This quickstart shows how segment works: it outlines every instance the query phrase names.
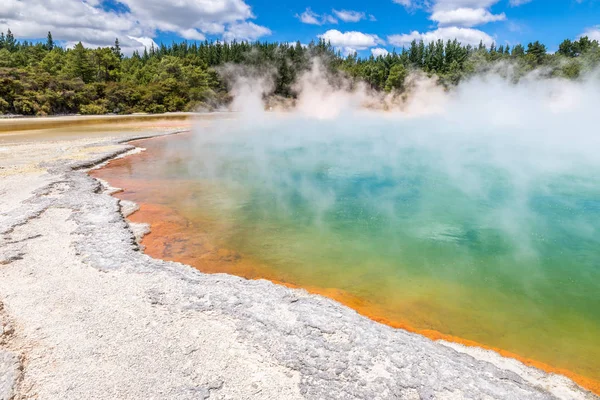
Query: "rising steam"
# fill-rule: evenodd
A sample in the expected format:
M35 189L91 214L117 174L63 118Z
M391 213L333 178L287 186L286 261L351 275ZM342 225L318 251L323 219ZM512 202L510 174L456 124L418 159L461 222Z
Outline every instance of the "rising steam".
M457 191L471 207L489 206L486 212L473 213L475 229L497 229L525 253L534 257L538 252L530 239L535 229L542 229L548 216L539 217L534 200L543 195L553 196L559 206L577 207L576 202L564 193L576 185L588 192L600 189L600 135L597 130L597 106L600 102L600 86L595 74L578 81L541 78L539 73L533 72L515 84L507 67L490 68L489 72L465 81L450 91L437 85L435 78L414 74L409 77L406 92L402 95L374 93L365 86L329 76L319 61L314 60L311 69L298 79L295 88L298 95L293 106L265 106L265 99L273 86L272 71L229 71L235 99L231 107L239 113L234 120L222 122L197 137L199 157L191 169L244 184L264 185L279 201L280 208L289 208L289 191L293 191L315 208L314 223L322 224L323 216L338 206L344 190L334 184L326 187L309 175L320 169L334 181L354 177L390 181L390 186L383 192L365 188L357 194L363 206L396 221L402 210L398 202L404 189L401 184L407 179L422 180L432 175L449 192ZM570 234L600 241L599 225L593 225L588 217L575 214L569 223L572 228ZM415 208L430 224L440 224L437 206L420 202ZM461 219L472 219L467 211L443 223L461 232Z

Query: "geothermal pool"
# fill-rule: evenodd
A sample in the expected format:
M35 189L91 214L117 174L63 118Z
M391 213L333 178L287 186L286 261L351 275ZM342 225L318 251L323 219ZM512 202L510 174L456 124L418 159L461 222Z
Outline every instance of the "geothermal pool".
M481 125L467 127L408 119L348 115L337 120L326 121L274 116L263 120L223 121L193 133L137 142L146 152L110 162L107 168L92 173L125 190L117 196L140 203L142 209L130 219L152 224L152 233L143 240L148 255L184 262L206 272L225 272L249 278L264 278L330 296L377 320L435 337L471 343L501 350L545 368L566 373L589 388L600 380L600 166L588 143L572 145L545 130L543 135L531 134L517 129L501 131Z

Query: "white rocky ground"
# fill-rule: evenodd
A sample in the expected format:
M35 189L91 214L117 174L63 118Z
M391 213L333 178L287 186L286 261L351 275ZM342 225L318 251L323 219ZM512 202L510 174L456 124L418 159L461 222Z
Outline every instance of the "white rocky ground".
M332 300L275 285L266 281L249 281L228 275L204 275L184 265L151 259L139 251L133 233L122 216L120 201L104 193L100 183L86 175L84 168L133 147L119 143L134 134L114 135L110 137L49 141L0 143L0 399L246 399L355 399L596 399L564 377L547 374L489 352L441 343L370 321Z

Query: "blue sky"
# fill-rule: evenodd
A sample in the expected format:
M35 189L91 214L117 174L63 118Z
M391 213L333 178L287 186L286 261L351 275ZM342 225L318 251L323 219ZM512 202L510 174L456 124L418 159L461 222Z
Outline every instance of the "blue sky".
M175 1L155 0L4 0L0 11L0 30L11 29L19 39L42 39L48 30L52 31L55 38L69 45L80 40L90 46L110 45L118 36L126 52L156 43L186 40L247 40L300 41L304 43L323 37L346 54L357 50L360 54L380 53L401 47L413 39L450 39L456 37L464 43L493 42L512 45L541 39L553 51L564 38L574 39L585 33L600 41L600 0L381 0L370 2L355 0L330 0L326 1L300 0L179 0Z
M288 41L296 38L305 42L330 29L336 29L342 31L358 31L377 35L384 39L389 35L408 33L413 31L426 32L437 29L437 23L429 19L432 15L430 8L407 8L391 1L378 1L367 4L358 0L332 0L320 3L300 2L293 0L281 0L275 7L269 0L256 0L251 3L256 14L258 22L269 27L273 32L272 37L277 40ZM505 13L506 17L504 21L492 22L472 27L487 33L499 43L517 43L541 39L551 47L557 47L560 42L566 38L575 38L587 29L600 25L600 1L586 1L578 3L574 0L535 0L519 6L510 6L509 0L499 1L488 9L493 14ZM338 20L338 24L310 25L301 23L299 19L289 20L296 14L301 14L308 7L317 14L333 14L331 10L354 10L372 15L378 20L374 22L365 19L355 23Z

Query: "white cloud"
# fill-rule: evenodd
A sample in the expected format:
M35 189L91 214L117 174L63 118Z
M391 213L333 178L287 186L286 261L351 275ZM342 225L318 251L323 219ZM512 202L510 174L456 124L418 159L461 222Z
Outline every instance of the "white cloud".
M265 27L257 25L252 22L241 22L239 23L231 24L223 35L223 39L228 42L233 40L244 41L254 41L260 37L269 35L272 33L271 30Z
M437 29L426 32L415 31L408 33L388 36L388 41L392 44L399 46L405 46L414 40L427 42L436 41L440 39L445 41L456 39L465 44L477 45L481 42L488 46L496 41L488 34L472 27L489 23L508 20L505 13L493 14L489 9L501 0L392 0L410 9L421 8L432 15L428 18L438 24ZM513 7L533 0L509 0Z
M399 4L407 8L410 8L415 6L416 5L414 1L410 0L392 0L394 3Z
M374 48L370 50L372 51L371 52L374 57L385 56L390 53L385 49L383 48Z
M301 14L296 14L296 16L302 23L316 25L332 24L336 24L339 22L333 16L326 14L321 15L314 12L309 7Z
M249 5L242 0L179 0L175 3L162 0L117 0L120 12L107 10L102 7L103 0L3 0L0 10L0 29L5 31L10 28L18 38L29 39L44 38L48 31L52 31L55 40L70 42L81 41L92 46L105 46L114 43L115 38L119 38L126 53L138 49L143 49L143 43L156 37L158 31L171 32L190 40L203 40L206 34L225 34L229 37L245 32L248 37L271 33L268 29L249 22L254 16Z
M394 3L399 4L409 9L423 8L430 12L447 10L451 10L459 8L488 8L500 1L501 0L392 0Z
M474 8L472 9L482 8L486 9L498 3L501 0L391 0L395 3L410 9L423 8L430 12L454 10L460 8ZM532 0L509 0L510 5L514 7L531 2ZM582 0L575 0L581 3Z
M205 35L195 29L186 29L179 32L180 36L184 38L184 39L193 40L205 40Z
M366 14L363 12L354 11L350 10L335 10L334 8L333 13L334 13L336 17L345 22L357 22L361 20L366 18Z
M151 21L156 28L163 31L178 32L182 29L198 28L202 30L202 25L216 23L223 25L253 18L250 6L242 0L214 0L208 1L186 0L179 0L175 2L160 0L120 0L120 2L128 6L138 21Z
M323 18L326 24L327 23L336 24L338 23L337 19L336 19L332 16L324 13Z
M338 49L341 51L342 55L346 56L353 55L357 53L357 50L351 47L345 47Z
M156 48L158 47L157 43L151 38L147 37L136 38L132 37L127 37L128 39L133 40L141 44L140 48L143 50L143 48L151 49L154 46Z
M600 26L598 26L593 28L589 28L580 35L579 34L578 38L585 36L586 36L591 40L596 40L600 42Z
M496 41L491 36L484 32L476 29L456 27L443 27L432 31L421 33L417 31L414 31L408 34L388 35L388 42L393 45L398 46L405 46L409 44L414 40L422 40L426 43L439 40L440 39L444 41L456 39L460 42L465 45L469 44L476 45L481 41L486 45L490 45Z
M435 0L432 8L434 12L437 11L445 11L454 10L462 8L471 8L473 9L482 8L486 9L497 3L500 0Z
M307 8L302 14L296 15L297 19L298 17L302 23L309 24L320 25L321 23L320 19L318 14L314 13L310 8Z
M287 42L287 45L293 47L295 47L296 46L298 42ZM300 43L300 46L304 48L307 48L308 46L308 44L302 43Z
M154 48L158 48L158 44L151 38L147 37L142 37L138 38L129 36L130 37L120 38L119 41L122 52L127 54L131 54L136 51L143 53L145 48L149 50L154 46ZM66 41L64 44L65 48L71 49L75 47L80 41ZM87 48L94 48L99 46L97 44L84 41L80 42ZM114 39L112 44L114 43Z
M380 44L385 44L385 42L376 35L372 34L367 34L357 31L341 32L338 30L329 30L318 37L331 43L334 47L341 48L351 48L355 50L363 50L370 47L374 47Z
M517 6L531 2L533 0L510 0L510 5L514 7ZM581 2L581 0L576 0L579 2Z
M506 16L505 13L497 14L491 14L488 10L481 8L474 9L472 8L458 8L458 9L443 11L436 11L430 16L430 20L437 22L441 26L456 26L471 27L487 23L506 20Z

